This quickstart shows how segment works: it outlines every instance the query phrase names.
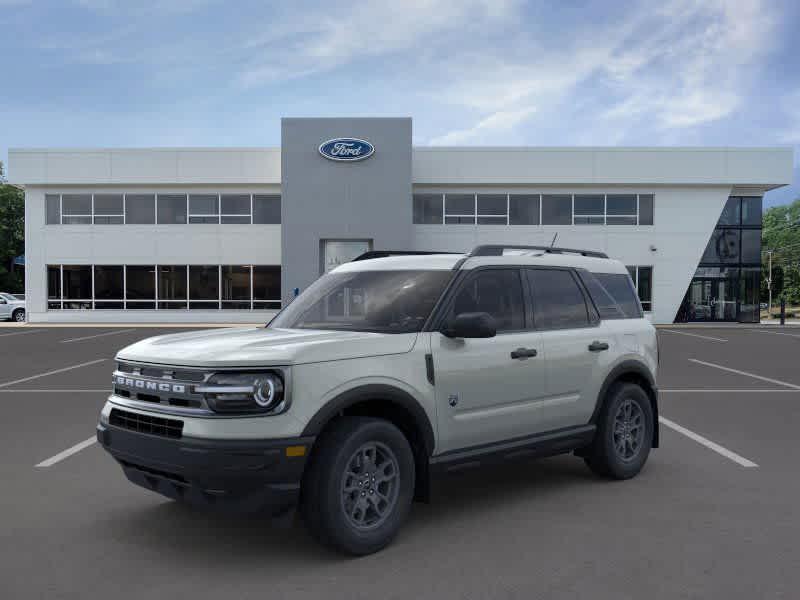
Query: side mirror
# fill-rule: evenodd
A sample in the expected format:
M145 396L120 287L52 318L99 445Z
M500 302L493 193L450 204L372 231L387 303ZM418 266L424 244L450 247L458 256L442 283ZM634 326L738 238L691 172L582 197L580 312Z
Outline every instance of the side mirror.
M460 313L454 318L442 329L441 333L447 337L452 338L490 338L496 336L496 323L494 318L489 314L485 312Z

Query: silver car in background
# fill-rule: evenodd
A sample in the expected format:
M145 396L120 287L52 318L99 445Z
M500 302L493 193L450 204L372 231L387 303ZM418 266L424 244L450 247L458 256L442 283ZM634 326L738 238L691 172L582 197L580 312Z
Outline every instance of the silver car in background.
M25 300L21 300L12 294L0 292L0 320L11 320L17 322L24 322L26 317L26 305Z

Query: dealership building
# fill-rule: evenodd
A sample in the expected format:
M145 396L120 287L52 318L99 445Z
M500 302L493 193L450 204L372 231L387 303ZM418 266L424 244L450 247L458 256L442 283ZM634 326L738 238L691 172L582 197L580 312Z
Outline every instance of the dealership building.
M602 251L628 266L646 313L656 324L678 321L758 321L762 195L792 181L793 154L790 148L454 147L413 147L411 118L283 118L280 148L14 149L9 152L9 180L25 188L26 291L28 318L33 322L263 322L326 271L368 250L468 251L478 244L546 245Z

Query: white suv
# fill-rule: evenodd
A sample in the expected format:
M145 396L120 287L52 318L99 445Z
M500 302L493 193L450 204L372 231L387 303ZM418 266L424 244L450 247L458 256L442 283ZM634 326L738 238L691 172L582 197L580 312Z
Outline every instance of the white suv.
M656 379L657 353L656 331L644 316L626 267L602 254L557 248L480 246L467 255L406 253L348 263L323 276L263 328L199 331L145 339L118 352L112 393L101 413L97 437L133 482L174 499L216 508L289 514L298 502L309 528L320 541L355 555L382 549L394 537L415 499L427 502L433 473L498 460L573 452L601 476L624 480L638 474L659 438Z

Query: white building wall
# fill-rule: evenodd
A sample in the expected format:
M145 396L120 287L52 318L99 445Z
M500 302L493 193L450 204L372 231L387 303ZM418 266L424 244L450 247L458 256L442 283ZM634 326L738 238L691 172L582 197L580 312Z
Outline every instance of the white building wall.
M129 185L122 187L94 186L26 186L26 295L29 322L149 322L153 321L190 322L263 322L277 311L260 310L250 311L201 311L99 310L85 311L69 310L47 311L47 265L70 264L137 265L180 265L184 264L227 265L281 265L281 225L248 224L116 225L46 225L45 193L242 193L279 194L281 188L277 185L248 187L227 185L158 187Z
M549 194L626 193L655 194L653 226L616 225L545 225L533 226L509 225L413 225L413 248L421 250L468 251L478 244L493 244L550 245L557 233L556 246L602 251L628 265L653 266L652 320L656 323L672 323L700 259L731 190L730 186L659 187L655 186L627 187L502 187L459 187L421 186L414 189L415 193L542 193Z

